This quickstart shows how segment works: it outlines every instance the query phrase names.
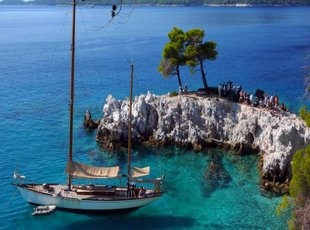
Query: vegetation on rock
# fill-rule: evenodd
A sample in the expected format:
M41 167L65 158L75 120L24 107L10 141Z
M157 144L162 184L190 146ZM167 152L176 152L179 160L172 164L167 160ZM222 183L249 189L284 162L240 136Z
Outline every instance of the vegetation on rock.
M300 150L295 153L292 162L292 178L290 182L290 194L294 201L294 207L293 218L296 229L310 229L310 144L305 148ZM300 114L301 118L305 121L308 127L310 127L310 111L307 110L305 106L300 109Z
M186 36L182 29L181 29L174 27L168 34L168 36L170 40L164 47L162 55L163 57L158 67L158 71L165 77L172 76L177 76L178 80L179 87L182 87L182 83L180 73L180 66L184 66L186 62L186 58L184 53L185 51L185 46Z
M305 121L307 126L310 127L310 111L307 110L306 106L302 106L300 109L300 117Z
M186 46L185 54L186 60L186 64L190 67L192 72L195 72L196 67L199 63L204 89L207 90L208 88L208 84L206 78L206 73L204 69L204 61L207 60L215 60L217 56L218 52L217 53L216 48L217 44L213 41L203 42L204 36L205 34L203 30L199 29L193 29L186 32L187 43Z
M292 178L289 185L290 199L286 196L284 196L280 205L278 206L277 211L278 214L283 213L291 207L293 208L292 215L291 219L288 221L288 225L289 229L310 229L310 144L304 148L297 151L294 155L291 163L292 169ZM300 110L300 114L301 118L305 121L308 127L310 127L310 113L304 105Z
M158 67L158 71L165 77L174 76L178 76L178 81L179 87L183 88L182 83L180 71L180 66L188 65L193 74L197 65L199 65L200 70L204 87L207 91L208 85L206 78L206 74L204 68L204 60L215 60L217 55L216 47L216 43L212 41L203 42L205 31L198 28L192 29L186 32L179 28L175 27L168 33L169 40L163 48L162 59Z

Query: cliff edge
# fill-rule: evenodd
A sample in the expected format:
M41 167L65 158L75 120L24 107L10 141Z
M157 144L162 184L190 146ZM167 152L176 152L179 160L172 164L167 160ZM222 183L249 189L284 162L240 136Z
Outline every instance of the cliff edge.
M294 152L310 143L310 130L297 115L279 110L254 107L244 104L237 103L214 97L204 97L192 95L186 95L171 97L167 95L159 96L149 93L145 95L136 96L133 102L132 113L132 134L133 142L146 142L156 145L175 144L193 148L198 150L205 147L218 146L229 148L240 153L256 152L260 154L261 160L260 170L263 186L268 187L270 182L282 184L288 181L290 174L290 163ZM129 100L118 101L110 95L106 98L106 103L103 108L103 117L98 127L97 140L107 148L114 149L127 144Z

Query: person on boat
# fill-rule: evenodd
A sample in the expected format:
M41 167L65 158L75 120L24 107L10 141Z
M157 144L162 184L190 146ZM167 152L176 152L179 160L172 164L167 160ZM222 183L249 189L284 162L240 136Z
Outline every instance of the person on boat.
M140 197L144 197L146 193L146 191L142 186L139 190L139 192L138 196Z
M128 182L127 185L127 197L133 197L135 196L136 184L133 182Z
M132 188L130 183L128 181L127 186L127 197L130 197Z

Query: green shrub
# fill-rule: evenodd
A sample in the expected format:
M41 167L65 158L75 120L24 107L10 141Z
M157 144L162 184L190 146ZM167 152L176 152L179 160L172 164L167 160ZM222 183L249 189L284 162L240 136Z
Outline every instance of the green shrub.
M277 206L276 211L277 215L281 215L285 213L290 207L291 204L288 196L286 195L284 195L279 205Z
M293 159L291 164L292 166L292 178L289 185L290 189L290 194L293 199L293 205L294 209L292 219L288 223L289 229L308 229L307 226L310 226L310 144L306 148L299 150L294 154Z
M310 127L310 113L307 109L306 106L302 106L300 109L300 115L301 119L303 119L306 123L307 126Z
M294 154L293 159L291 164L292 166L292 178L290 182L290 195L294 198L298 198L298 199L307 197L310 193L310 146L309 144L306 148L299 150Z
M170 97L174 97L179 95L178 92L174 91L172 92L170 92L169 95Z
M306 148L296 151L294 155L291 163L292 169L292 178L289 185L290 193L290 198L286 196L283 197L282 202L278 206L276 211L278 215L284 214L291 210L290 208L293 208L292 216L288 221L288 229L293 230L298 229L302 229L306 226L310 226L310 144ZM306 116L309 120L309 114L304 107L303 112L303 116Z

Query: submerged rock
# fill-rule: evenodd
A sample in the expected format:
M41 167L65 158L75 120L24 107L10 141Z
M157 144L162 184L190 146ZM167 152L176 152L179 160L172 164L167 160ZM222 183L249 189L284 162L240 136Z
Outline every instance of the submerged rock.
M204 195L207 196L211 195L212 192L219 188L223 188L228 185L231 180L231 177L227 171L226 171L221 162L217 162L211 161L206 171L203 183L204 191Z
M84 128L91 129L96 129L98 126L100 122L100 120L98 121L94 121L92 118L91 113L87 110L84 115L84 119L83 124Z
M210 146L219 146L243 153L253 152L260 153L261 161L261 176L264 180L284 183L290 175L290 163L294 152L310 143L310 130L298 116L288 112L254 107L213 97L199 97L191 95L171 97L167 96L159 96L149 93L145 95L136 96L133 102L132 111L132 134L133 142L147 142L154 145L177 144L183 146L199 149ZM109 95L103 108L103 118L98 127L97 140L112 149L127 144L129 101L125 100L119 101Z

